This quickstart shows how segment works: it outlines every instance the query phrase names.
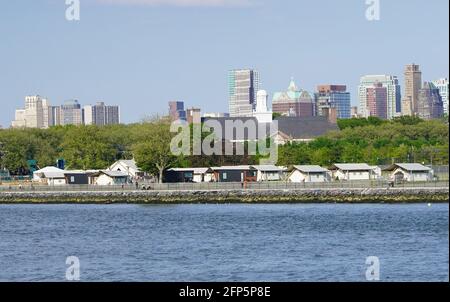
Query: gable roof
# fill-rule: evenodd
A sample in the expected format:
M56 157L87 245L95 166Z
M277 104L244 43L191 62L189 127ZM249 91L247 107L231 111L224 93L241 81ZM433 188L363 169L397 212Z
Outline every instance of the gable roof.
M264 172L274 172L272 171L278 172L282 172L283 170L282 168L274 165L253 165L251 166L257 170Z
M376 167L372 167L367 164L363 163L355 164L349 163L351 164L334 164L331 169L336 169L346 171L368 171L376 169L374 168Z
M103 170L99 172L101 173L99 174L104 174L112 178L118 178L127 177L129 176L125 173L121 171L115 171Z
M396 169L396 168L400 168L406 171L416 171L414 172L421 171L426 171L428 172L432 170L432 169L421 164L415 163L401 163L397 164L394 164L385 169L384 171L392 171Z
M320 167L322 166L316 165L295 165L292 167L302 172L309 173L325 173L329 171L330 170Z
M135 160L120 160L118 161L117 161L109 167L110 170L117 166L117 165L121 165L126 168L131 170L140 171L140 169L138 168Z
M42 178L65 178L65 174L64 173L65 171L58 168L56 167L50 166L42 169L38 170L33 173L33 175L37 175L41 177Z
M213 171L209 168L172 168L167 171L178 172L192 172L195 174L204 174Z

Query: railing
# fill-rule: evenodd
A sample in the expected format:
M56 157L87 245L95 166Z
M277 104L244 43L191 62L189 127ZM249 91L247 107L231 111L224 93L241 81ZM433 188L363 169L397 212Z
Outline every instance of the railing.
M167 183L163 184L147 183L143 183L138 186L129 184L125 185L100 186L96 185L71 185L55 186L31 184L13 185L4 184L0 186L0 192L83 192L118 192L122 191L125 192L147 190L163 191L190 190L196 190L200 191L205 190L282 190L317 189L315 190L326 189L347 189L356 188L360 189L369 188L449 188L449 181L408 182L392 185L392 183L382 180L374 180L372 181L352 181L313 183L270 182L236 183Z

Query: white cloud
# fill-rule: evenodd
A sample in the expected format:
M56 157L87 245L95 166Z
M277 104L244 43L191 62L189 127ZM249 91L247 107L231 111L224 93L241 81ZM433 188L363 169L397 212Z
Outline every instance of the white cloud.
M253 0L97 0L97 2L104 4L110 4L133 5L137 5L160 6L169 6L192 7L213 7L236 6L248 6L252 4L251 1Z

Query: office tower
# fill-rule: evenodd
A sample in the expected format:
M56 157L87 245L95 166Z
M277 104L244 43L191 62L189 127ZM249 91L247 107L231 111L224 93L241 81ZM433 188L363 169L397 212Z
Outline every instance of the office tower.
M336 117L339 119L344 119L351 118L351 104L350 93L346 91L346 85L319 85L315 94L315 107L317 116L325 116L333 111L328 109L335 109L336 113Z
M375 83L373 87L369 87L366 89L367 111L367 115L377 117L383 119L387 119L387 100L388 102L387 88L381 83Z
M401 95L401 89L398 80L396 76L386 75L368 75L361 77L360 81L359 90L359 110L362 117L368 117L369 115L367 104L367 88L371 88L377 83L381 83L387 90L387 102L386 106L387 118L390 119L401 115L402 102Z
M286 92L276 92L273 97L272 106L272 112L280 114L284 116L299 117L309 117L314 116L314 104L313 100L311 96L307 91L299 89L292 78L288 88Z
M187 121L189 124L196 123L201 123L201 109L197 108L191 108L186 110Z
M439 90L442 100L444 108L444 114L447 114L447 116L449 112L448 108L449 104L448 102L449 86L449 81L447 78L443 78L433 82L433 83Z
M228 79L229 97L229 111L231 117L247 117L251 116L255 107L256 97L256 93L259 89L260 83L260 76L258 71L249 69L241 69L239 70L233 70L229 71Z
M49 106L48 109L48 125L49 127L61 125L61 107L59 106Z
M169 104L169 115L170 119L174 121L177 120L186 120L186 112L184 109L184 102L182 101L170 101Z
M406 65L404 73L405 86L404 89L404 97L402 103L405 107L405 109L401 111L403 115L413 115L417 113L418 109L418 94L422 84L422 74L419 65L412 64ZM408 114L408 111L411 111L411 114Z
M61 125L82 125L83 121L81 105L79 104L77 100L67 100L69 101L65 101L63 105L61 105L60 113L61 115Z
M32 96L25 96L25 109L18 109L15 115L15 119L12 123L13 128L14 127L42 128L48 127L48 123L46 120L48 113L46 109L48 105L48 100L38 95Z
M420 90L419 89L417 104L417 116L421 118L426 120L435 119L442 117L444 112L443 109L443 105L442 98L439 93L439 89L432 83L428 82L425 82Z
M96 105L88 105L83 107L83 120L85 125L97 125L101 126L105 125L118 124L120 123L120 110L119 106L108 106L103 102L97 102Z

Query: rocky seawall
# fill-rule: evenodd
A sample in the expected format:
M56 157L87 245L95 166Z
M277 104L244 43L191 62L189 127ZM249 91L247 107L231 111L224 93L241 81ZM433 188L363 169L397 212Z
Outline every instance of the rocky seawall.
M449 203L449 188L374 188L372 189L321 189L277 190L228 190L182 191L124 191L102 192L0 192L0 204L7 204L30 203L35 204L65 204L69 203L82 204L169 204L192 203L415 203L432 202Z

